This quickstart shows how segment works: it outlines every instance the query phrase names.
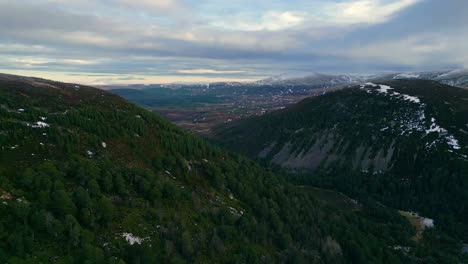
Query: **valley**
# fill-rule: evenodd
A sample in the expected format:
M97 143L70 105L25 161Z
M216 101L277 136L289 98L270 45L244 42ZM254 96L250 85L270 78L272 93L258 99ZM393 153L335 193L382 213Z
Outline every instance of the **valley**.
M287 85L255 85L236 83L221 83L207 85L190 85L162 87L149 87L134 89L130 86L126 88L106 87L110 91L165 117L175 124L184 129L206 136L212 135L214 128L244 118L254 116L260 116L273 111L282 109L308 97L322 94L343 88L340 86L330 87L328 82L314 85L293 86Z
M286 175L289 180L299 185L312 186L343 192L360 201L370 199L401 210L416 211L427 217L434 218L437 228L462 240L468 233L468 225L464 222L468 200L464 191L467 187L468 140L466 131L468 111L466 104L468 96L465 90L442 84L456 81L435 81L422 79L436 79L442 72L432 75L405 75L379 76L366 79L360 84L336 85L326 82L310 90L303 89L305 83L288 83L287 79L269 86L280 90L276 94L269 89L263 90L264 84L237 85L230 90L235 97L221 96L226 103L207 103L202 107L191 105L194 112L187 111L185 106L172 106L168 108L148 108L161 113L178 126L209 138L229 149L249 156ZM418 230L413 239L418 242L429 229L422 219L428 219L409 212L401 212ZM350 206L349 202L333 202L335 194L327 195L326 191L317 191L319 199L331 200L329 205ZM450 182L445 181L445 177L450 177ZM235 98L235 103L227 103Z
M468 1L406 0L277 0L273 1L159 0L0 0L0 264L399 264L468 264L468 49L464 46L468 39Z
M0 214L5 217L0 218L0 261L10 263L75 263L83 261L91 263L231 263L233 259L240 262L257 263L349 263L358 262L381 263L419 263L420 259L449 262L462 256L450 250L461 248L457 241L439 239L440 230L435 229L421 240L429 243L416 243L412 238L416 232L409 222L395 210L377 205L371 201L360 200L358 205L347 197L332 191L305 188L291 184L281 175L262 167L251 159L222 149L178 128L161 117L130 103L115 95L92 87L10 75L0 75ZM448 250L433 247L429 241L444 245Z
M204 136L212 136L214 128L223 126L234 121L253 116L260 116L270 112L283 109L309 97L317 96L345 88L351 85L368 82L383 80L412 79L436 80L448 84L464 87L468 87L468 71L447 71L403 73L364 75L333 75L316 73L302 77L294 77L287 75L276 76L250 83L235 83L187 84L168 84L116 86L108 85L100 87L112 92L165 117L175 124L182 128Z

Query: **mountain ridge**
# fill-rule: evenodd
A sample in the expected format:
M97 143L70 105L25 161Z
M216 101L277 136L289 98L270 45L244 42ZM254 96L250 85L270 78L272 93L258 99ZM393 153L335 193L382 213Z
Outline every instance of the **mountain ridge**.
M402 79L359 85L305 100L288 108L259 117L239 121L220 128L215 138L227 147L281 166L300 182L340 190L353 197L371 196L385 204L409 210L419 210L447 226L458 225L457 232L467 232L464 209L468 202L464 189L468 181L466 176L468 161L468 136L467 109L468 92L463 89L441 84L434 81Z
M432 245L412 241L415 231L404 218L394 211L371 203L349 206L350 203L324 193L329 201L317 200L317 190L312 191L290 184L277 174L267 171L249 159L226 152L181 130L158 116L127 102L120 97L92 87L49 81L43 79L9 76L0 78L0 214L0 261L12 263L203 263L261 262L272 263L347 263L367 261L374 263L418 263L419 259L451 261L458 256L447 251L439 256L433 255ZM437 230L430 231L425 239L437 240ZM443 243L456 249L457 243ZM411 248L412 252L402 251L400 247Z

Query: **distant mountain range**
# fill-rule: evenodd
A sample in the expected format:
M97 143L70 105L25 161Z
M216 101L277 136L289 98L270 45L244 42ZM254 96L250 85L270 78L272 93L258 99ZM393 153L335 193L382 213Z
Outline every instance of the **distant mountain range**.
M220 87L238 87L273 86L293 86L328 87L345 86L355 84L364 83L369 81L399 79L417 79L437 81L448 85L460 87L468 87L468 69L459 69L457 70L425 71L417 72L398 72L374 74L345 74L303 73L299 74L295 73L286 73L270 77L260 80L252 82L226 82L204 83L181 83L159 84L141 84L119 85L102 85L97 87L105 90L128 89L143 90L147 89L162 88L177 89L185 87L192 87L207 88L211 86Z
M468 87L468 70L465 69L463 70L442 71L424 72L402 73L397 74L392 77L394 79L417 79L432 80L440 82L448 85L462 87Z
M309 75L301 76L296 76L289 74L283 74L276 76L271 77L251 83L251 84L256 85L290 85L294 86L299 85L321 85L325 84L329 86L346 85L352 83L358 83L367 80L367 77L363 76L355 75L334 75L318 73L314 73Z
M303 75L283 74L271 77L251 83L251 84L256 85L324 85L333 86L354 84L378 80L405 79L417 79L438 81L444 84L455 86L464 87L468 86L468 70L461 70L439 71L411 72L401 72L366 75L347 74L341 75L314 73L307 75Z

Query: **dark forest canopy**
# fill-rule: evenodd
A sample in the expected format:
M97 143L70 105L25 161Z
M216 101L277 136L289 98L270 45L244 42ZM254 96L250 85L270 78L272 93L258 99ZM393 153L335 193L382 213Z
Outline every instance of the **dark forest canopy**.
M357 199L373 199L393 208L417 211L428 217L434 218L438 227L460 240L468 240L468 91L431 81L415 80L393 80L380 82L382 85L370 84L353 87L321 96L307 99L289 108L259 117L243 120L218 129L216 139L228 148L260 159L272 165L279 165L290 175L290 179L299 184L308 184L341 191Z

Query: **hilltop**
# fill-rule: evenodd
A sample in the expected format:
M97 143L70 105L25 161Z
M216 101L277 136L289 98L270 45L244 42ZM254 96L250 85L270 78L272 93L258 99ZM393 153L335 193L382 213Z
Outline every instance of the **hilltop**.
M292 179L300 184L309 184L339 190L357 199L374 199L386 205L406 210L418 211L424 215L435 219L436 224L461 240L468 238L468 226L466 220L468 216L468 198L466 190L468 185L468 91L436 82L414 79L400 79L357 85L321 96L306 99L291 107L262 116L239 121L219 128L214 138L228 148L281 167L290 174Z

